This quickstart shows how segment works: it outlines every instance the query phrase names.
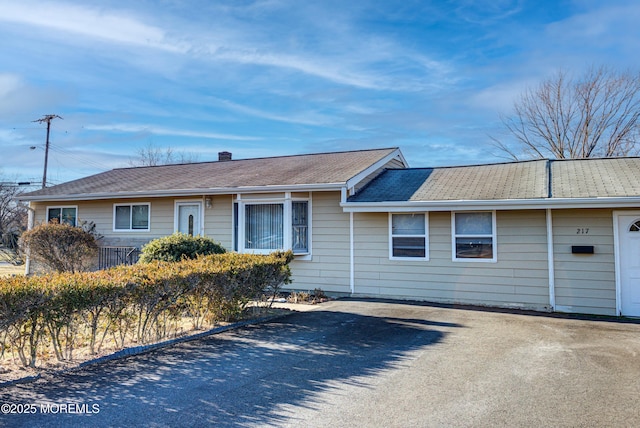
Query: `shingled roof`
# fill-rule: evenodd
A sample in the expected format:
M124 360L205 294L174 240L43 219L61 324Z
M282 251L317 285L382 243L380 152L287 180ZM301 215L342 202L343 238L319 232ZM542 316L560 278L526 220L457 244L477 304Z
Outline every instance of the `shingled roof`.
M344 184L352 178L395 152L399 152L397 148L380 149L261 158L160 166L123 168L116 169L25 194L21 199L32 200L79 199L101 197L130 197L138 195L205 193L245 188L300 186L311 185L328 185Z
M423 203L448 201L530 201L543 200L547 201L592 198L609 198L640 197L640 158L621 158L558 160L540 160L482 165L396 170L386 170L357 193L348 199L347 203L380 203L391 202Z
M587 159L577 160L558 160L551 163L552 186L551 193L554 198L594 198L640 196L640 158L634 157L622 158Z

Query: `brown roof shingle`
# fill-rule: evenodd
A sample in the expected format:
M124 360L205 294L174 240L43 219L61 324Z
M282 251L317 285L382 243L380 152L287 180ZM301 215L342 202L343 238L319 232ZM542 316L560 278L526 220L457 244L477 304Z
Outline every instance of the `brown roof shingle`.
M557 198L572 198L613 197L640 196L640 158L606 158L600 159L563 160L552 161L551 167L552 175L552 197Z
M583 159L575 160L539 160L497 164L388 171L382 174L366 186L357 194L349 198L349 202L416 202L461 201L539 200L546 199L550 201L563 199L627 197L640 197L640 158L628 158Z
M524 162L443 168L435 168L429 177L410 199L410 201L455 200L489 200L512 199L528 199L543 198L547 196L547 185L546 160Z
M114 198L119 195L148 194L172 191L181 192L193 190L194 192L215 189L234 189L244 187L289 186L346 183L350 179L397 150L397 148L380 149L262 158L188 164L125 168L116 169L25 194L27 200L62 197L72 197L80 199L84 195L107 195Z

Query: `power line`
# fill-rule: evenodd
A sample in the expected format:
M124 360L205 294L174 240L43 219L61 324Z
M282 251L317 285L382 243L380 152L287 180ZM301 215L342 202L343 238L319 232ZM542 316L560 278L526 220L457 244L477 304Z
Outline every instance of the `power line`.
M111 168L103 166L104 165L89 158L78 154L51 143L50 145L50 149L63 155L70 158L90 166L93 166L101 171L105 171L111 169Z
M57 118L62 119L62 117L58 115L54 114L50 114L43 117L39 119L32 121L34 122L43 123L47 122L46 143L45 148L45 152L44 169L42 181L42 188L46 188L46 180L48 161L48 156L50 141L49 141L51 121Z

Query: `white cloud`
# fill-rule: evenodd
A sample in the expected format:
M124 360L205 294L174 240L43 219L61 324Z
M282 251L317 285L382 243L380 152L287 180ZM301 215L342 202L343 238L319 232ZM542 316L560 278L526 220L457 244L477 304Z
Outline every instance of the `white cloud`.
M262 139L258 137L227 134L205 132L166 128L161 126L142 124L112 124L108 125L88 125L83 128L94 131L120 132L129 133L147 133L156 135L200 138L229 140L246 141L254 141Z
M0 73L0 99L5 97L17 90L22 86L22 82L18 75L13 74L5 73Z
M163 21L151 12L135 16L124 11L53 1L35 2L28 0L18 2L0 0L0 21L32 26L82 36L67 41L71 44L82 42L86 38L126 46L146 48L183 55L185 59L203 60L212 64L219 62L262 66L290 70L338 84L364 89L404 91L422 90L435 87L434 82L447 81L442 77L450 71L445 64L381 37L363 37L360 30L350 27L348 22L338 25L330 21L318 20L316 16L307 16L308 25L316 26L315 31L334 35L320 41L307 40L303 31L294 30L290 36L282 34L281 22L260 22L255 30L252 22L236 21L225 8L202 11L212 15L211 22L189 22L180 14L174 17L165 17ZM279 3L268 2L252 5L256 7L271 9L269 13L277 14ZM139 61L133 56L128 60L141 66L159 59ZM151 23L152 19L165 24L167 28ZM394 76L399 70L404 70L402 79ZM287 37L295 38L297 43L291 43Z
M10 73L0 73L0 115L5 116L21 114L33 111L36 108L42 111L47 111L61 100L70 98L73 94L65 94L56 89L35 87L27 83L21 76Z
M158 27L146 24L134 18L121 13L110 12L105 10L67 3L19 1L1 1L1 7L0 20L15 23L47 28L72 33L86 37L90 37L123 44L151 47L168 51L183 52L187 47L167 40L165 31Z
M237 112L255 117L281 122L297 124L317 126L335 122L335 119L323 114L312 112L298 114L284 115L285 114L279 115L274 113L243 105L227 100L216 98L216 101L220 104L229 109Z
M471 106L480 109L492 110L504 113L512 109L515 101L527 90L536 86L539 82L535 79L527 80L521 80L518 79L502 83L486 88L477 92L470 97L468 103Z
M500 21L520 12L522 9L522 0L493 0L489 1L467 0L459 0L458 6L455 10L456 14L462 19L474 24L489 25L493 25L498 21Z

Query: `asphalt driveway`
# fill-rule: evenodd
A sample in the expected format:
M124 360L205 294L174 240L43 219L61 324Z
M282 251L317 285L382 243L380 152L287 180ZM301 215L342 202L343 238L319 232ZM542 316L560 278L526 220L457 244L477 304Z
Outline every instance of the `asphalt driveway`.
M0 390L2 411L21 411L29 414L0 414L0 426L156 426L292 426L333 427L528 426L637 426L640 422L640 324L603 320L585 320L369 300L341 300L323 304L309 312L299 313L261 325L246 327L166 349L65 374L53 381L11 386Z

